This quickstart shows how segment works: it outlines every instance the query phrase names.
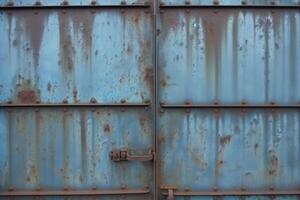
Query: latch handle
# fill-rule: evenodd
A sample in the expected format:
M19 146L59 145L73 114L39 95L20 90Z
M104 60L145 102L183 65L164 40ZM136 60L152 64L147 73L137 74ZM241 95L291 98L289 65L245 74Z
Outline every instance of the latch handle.
M130 155L128 148L123 150L112 150L109 155L111 160L116 162L123 161L138 161L142 162L155 160L154 159L154 155L155 155L152 151L150 154L142 155Z

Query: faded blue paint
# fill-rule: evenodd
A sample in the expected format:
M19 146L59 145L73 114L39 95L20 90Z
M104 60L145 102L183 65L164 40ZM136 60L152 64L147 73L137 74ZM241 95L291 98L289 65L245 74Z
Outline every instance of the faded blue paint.
M51 103L88 103L95 98L101 104L153 102L153 83L154 61L153 50L153 18L148 8L133 8L122 10L117 8L91 9L56 9L36 10L32 9L8 10L0 10L0 103L4 104L8 102L20 104ZM118 163L110 161L109 152L114 149L129 148L133 154L143 154L153 150L154 139L153 110L141 108L44 108L14 108L8 109L1 107L0 115L0 191L6 191L10 188L32 190L39 188L43 190L61 190L66 187L70 189L119 189L124 187L130 189L143 189L149 186L150 194L139 196L132 195L100 197L102 199L153 199L154 183L153 162L128 162ZM15 1L15 5L30 5L33 1ZM42 4L54 4L59 1L42 1ZM84 1L68 1L74 5L80 4ZM113 3L120 4L116 1L104 1L109 5ZM48 198L44 199L60 199L62 198Z
M122 15L119 10L99 11L93 15L89 10L79 10L73 9L64 14L60 11L50 10L45 10L36 15L30 10L13 11L12 15L2 12L0 16L1 29L0 34L2 47L0 53L1 65L0 69L6 73L0 73L0 83L1 89L0 101L18 101L18 92L25 90L31 90L35 92L35 96L42 102L62 102L65 98L69 102L89 102L93 96L100 103L110 103L124 101L135 103L151 100L151 94L153 89L151 81L153 75L152 40L152 24L151 16L142 10L128 10Z
M263 105L273 102L277 104L290 105L300 104L300 35L300 14L299 9L227 8L181 8L163 8L159 15L158 58L158 87L159 100L166 105L203 104L212 104L216 102L227 105L240 104L244 102L250 105L256 104ZM279 191L299 189L300 181L300 114L299 109L238 109L164 108L158 115L157 123L158 129L157 135L158 149L158 169L159 185L177 186L179 191L213 191L215 187L220 191L240 191L244 189L250 191L259 191L268 190L272 187ZM214 199L219 198L226 199L298 199L298 196L258 197L175 197L179 200ZM196 1L190 0L191 5L211 5L213 1ZM165 5L183 5L184 1L164 0ZM220 4L235 5L241 5L241 1L220 1ZM281 5L287 5L296 1L280 1ZM263 5L271 5L265 1L251 2Z
M225 104L239 104L243 102L255 104L266 104L272 102L280 104L295 104L300 103L300 56L300 18L300 13L298 9L291 10L277 9L273 12L269 9L246 9L242 10L234 9L217 10L211 9L204 9L200 11L194 8L188 13L179 9L170 9L161 14L161 34L159 40L159 63L160 99L166 103L182 103L186 101L193 103L204 103L209 104L215 101Z

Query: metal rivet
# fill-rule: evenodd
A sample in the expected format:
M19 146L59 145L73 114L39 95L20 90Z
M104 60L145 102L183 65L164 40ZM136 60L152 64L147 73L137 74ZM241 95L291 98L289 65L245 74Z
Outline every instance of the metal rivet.
M217 0L213 0L213 4L215 5L219 5L219 1Z
M122 0L120 4L122 5L126 5L126 1Z
M218 188L217 187L213 187L214 192L215 191L218 191Z
M41 6L41 2L38 0L35 2L35 6Z
M14 6L14 3L11 1L7 3L7 6Z
M275 5L276 4L275 1L271 1L271 5Z
M66 6L67 4L68 6L68 1L66 0L64 0L62 3L62 5Z
M185 0L185 4L188 5L190 4L190 1L189 0Z
M246 5L247 4L246 0L244 0L240 3L243 5Z
M96 0L92 0L91 3L91 5L96 5L97 4Z

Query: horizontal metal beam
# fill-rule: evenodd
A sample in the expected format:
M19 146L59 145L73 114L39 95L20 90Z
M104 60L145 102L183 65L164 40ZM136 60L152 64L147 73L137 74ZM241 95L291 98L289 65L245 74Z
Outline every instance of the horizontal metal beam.
M164 108L246 108L274 108L272 109L281 108L295 108L299 109L300 108L300 104L288 105L270 104L259 104L255 105L247 104L209 104L162 104L161 107Z
M269 190L271 191L228 191L224 192L218 191L173 191L173 195L176 196L276 196L295 195L300 195L300 190L280 191L273 191ZM166 196L168 195L168 191L167 190L162 192L162 195Z
M113 9L118 8L123 9L138 8L147 9L145 8L149 8L152 6L149 4L134 4L130 5L124 4L125 5L119 4L121 5L29 5L7 6L0 6L0 10L8 10L27 9Z
M0 192L0 197L4 197L23 196L88 196L109 195L131 195L146 194L150 193L150 189L126 189L106 190L98 190L94 189L96 190L52 190L54 191L49 190L45 190L29 191L25 190L21 191L17 190L10 191Z
M0 108L15 108L34 107L38 107L36 108L43 107L84 107L148 107L152 104L148 103L120 103L108 104L90 103L55 103L51 104L47 103L39 104L16 104L10 103L12 104L7 103L9 104L0 104Z
M198 8L203 9L207 8L220 9L299 9L300 7L300 5L196 5L189 4L185 5L160 5L160 9L189 9Z

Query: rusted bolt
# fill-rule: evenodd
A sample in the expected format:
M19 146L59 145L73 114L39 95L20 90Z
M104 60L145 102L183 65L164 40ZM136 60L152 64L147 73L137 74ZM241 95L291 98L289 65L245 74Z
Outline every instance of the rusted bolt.
M190 4L190 1L189 0L185 0L185 4L188 5Z
M92 0L91 3L91 5L96 5L97 3L97 1L96 0Z
M65 187L62 189L66 191L70 189L69 188L65 186Z
M215 5L219 5L219 1L217 0L213 0L213 4Z
M161 7L162 6L165 4L162 2L159 3Z
M92 190L96 190L97 189L95 185L93 188L92 186Z
M242 105L246 105L248 103L246 101L242 101L241 103Z
M126 5L126 1L122 0L120 4L122 5Z
M36 189L36 191L41 191L41 187L39 185Z
M241 4L244 5L248 4L247 3L246 0L242 0Z
M6 102L9 104L12 104L12 101L10 100Z
M213 191L218 191L218 189L215 185L215 187L213 187Z
M36 100L36 104L40 104L40 100Z
M41 2L38 0L35 2L35 6L41 6Z
M218 105L220 103L216 100L214 100L213 104L216 105Z
M9 187L8 191L9 190L10 191L14 191L14 188L13 187Z
M271 100L270 105L275 105L276 104L273 100L272 102Z
M271 5L275 5L276 4L275 1L271 1Z
M7 6L14 6L14 5L13 1L9 1L7 4Z
M273 191L275 189L273 188L275 187L271 186L270 185L269 190Z
M62 3L63 6L67 6L68 5L68 1L66 0L64 0Z
M122 103L126 103L126 100L122 99L121 100L120 102Z
M97 101L95 97L93 97L90 99L90 103L94 104L98 102Z
M65 104L69 103L68 102L68 101L65 97L63 100L64 105Z
M247 190L243 187L242 186L241 191L245 192L243 191L245 191Z

